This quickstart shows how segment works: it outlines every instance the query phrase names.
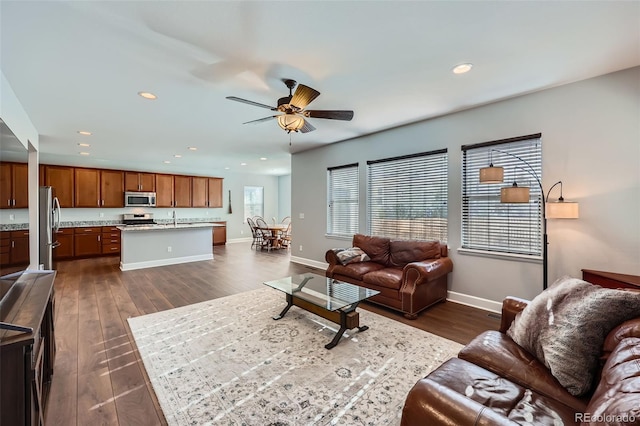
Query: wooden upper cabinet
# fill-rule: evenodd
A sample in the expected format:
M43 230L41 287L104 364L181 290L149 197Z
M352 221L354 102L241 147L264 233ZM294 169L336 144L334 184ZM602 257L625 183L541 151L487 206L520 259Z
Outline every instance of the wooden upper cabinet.
M122 171L110 170L100 170L100 177L101 201L101 207L124 207L124 175Z
M100 207L100 171L96 169L75 168L74 173L75 183L75 207Z
M192 185L192 200L191 207L208 207L208 178L204 177L192 177L191 181Z
M155 176L156 206L159 207L174 207L174 179L173 175L157 174Z
M188 176L180 176L176 175L174 178L174 195L175 207L192 207L191 189L191 185L192 177Z
M28 208L28 164L24 163L0 163L0 208Z
M131 172L127 171L125 174L125 191L156 192L156 175L152 173Z
M74 168L65 166L55 166L45 165L45 185L53 187L54 191L54 195L58 198L61 207L74 207Z
M223 178L208 178L208 207L219 208L223 207Z

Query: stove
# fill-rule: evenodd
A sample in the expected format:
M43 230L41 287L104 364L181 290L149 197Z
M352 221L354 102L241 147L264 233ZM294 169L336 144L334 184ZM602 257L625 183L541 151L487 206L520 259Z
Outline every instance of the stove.
M123 214L123 218L122 220L125 225L130 226L136 226L145 225L158 224L154 221L152 213L141 213L139 214Z

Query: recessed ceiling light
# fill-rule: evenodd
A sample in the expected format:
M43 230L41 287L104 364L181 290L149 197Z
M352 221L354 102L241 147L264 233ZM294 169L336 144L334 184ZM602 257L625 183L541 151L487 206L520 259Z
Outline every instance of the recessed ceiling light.
M176 158L180 158L183 156L179 154L177 154L173 156Z
M468 63L464 63L456 66L451 71L455 74L463 74L468 72L472 69L473 65L474 64Z
M90 155L90 153L88 152L79 152L79 155L86 156Z
M245 166L248 164L246 163L240 163L241 166Z
M90 144L86 143L78 143L78 146L85 147L90 147Z
M165 164L169 164L172 162L168 160L166 160L162 162Z
M92 133L88 131L84 131L81 130L77 131L78 134L86 136L92 135Z
M230 167L226 167L223 169L228 170L230 169Z
M267 160L267 158L265 157L261 157L260 160L263 161Z
M188 147L188 149L192 151L196 151L197 149L197 147Z
M138 92L138 95L146 99L153 100L157 99L157 97L155 94L148 92Z

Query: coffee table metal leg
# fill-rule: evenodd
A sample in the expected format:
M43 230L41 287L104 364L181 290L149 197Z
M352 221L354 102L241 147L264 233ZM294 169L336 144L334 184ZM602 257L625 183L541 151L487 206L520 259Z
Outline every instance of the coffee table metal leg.
M274 316L273 318L274 320L278 320L282 318L288 311L293 305L293 297L291 296L292 295L286 294L287 305L278 316Z
M358 303L354 303L349 309L345 310L340 310L340 322L341 320L340 328L334 337L331 342L324 346L327 349L331 349L337 345L342 337L344 333L347 329L347 314L351 312L355 311ZM370 327L366 326L357 326L359 332L365 331Z
M334 337L331 342L325 345L326 350L327 349L331 349L336 346L339 342L342 336L346 330L346 326L341 326L341 327Z

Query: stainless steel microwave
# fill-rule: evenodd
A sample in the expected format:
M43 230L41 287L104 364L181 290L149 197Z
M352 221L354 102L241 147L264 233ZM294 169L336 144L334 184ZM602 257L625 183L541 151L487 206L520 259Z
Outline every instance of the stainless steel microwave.
M125 198L124 203L126 207L156 207L156 192L125 192Z

